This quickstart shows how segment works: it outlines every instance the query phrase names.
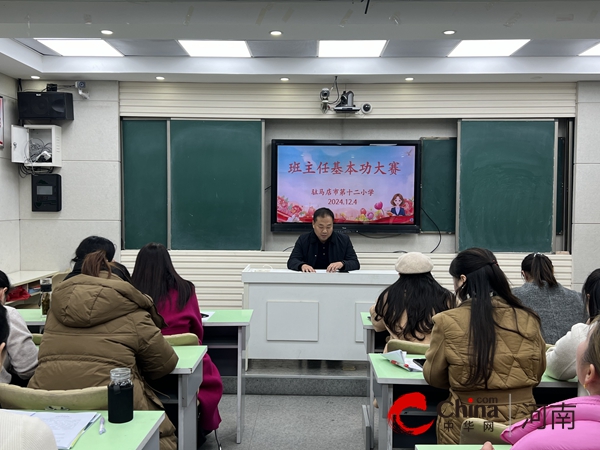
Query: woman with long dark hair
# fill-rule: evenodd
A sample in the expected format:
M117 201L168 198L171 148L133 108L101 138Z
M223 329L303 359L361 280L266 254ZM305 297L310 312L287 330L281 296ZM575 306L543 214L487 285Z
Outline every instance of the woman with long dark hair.
M590 330L592 323L597 322L600 316L600 269L595 269L587 278L583 286L582 292L582 296L585 306L583 314L590 317L585 323L578 323L572 326L570 330L562 337L557 341L555 346L547 349L547 373L552 377L561 380L568 380L576 376L576 360L575 355L578 345L585 340ZM578 396L584 396L588 395L588 391L579 385Z
M160 328L165 325L163 318L158 314L152 300L122 278L122 274L109 257L104 249L88 253L79 266L79 274L63 281L53 290L52 300L39 353L39 365L29 384L30 388L52 390L77 389L98 386L109 386L111 369L122 367L130 368L133 381L134 410L164 410L163 405L147 382L168 375L176 366L178 358L173 349L160 332ZM160 426L160 450L177 450L177 443L174 426L166 416Z
M434 325L424 367L424 377L430 385L450 390L450 397L442 404L437 423L438 444L458 444L462 421L471 417L477 417L496 422L506 423L526 417L536 407L532 391L540 381L545 369L545 343L541 335L539 317L530 309L524 306L512 293L505 275L499 267L495 255L489 250L478 248L470 248L459 253L451 263L449 272L453 276L456 293L463 303L458 307L433 316Z
M166 319L167 326L161 330L164 335L170 335L191 332L198 336L199 344L202 344L203 334L203 327L194 285L180 276L174 268L169 254L164 245L157 243L149 243L140 250L137 256L132 277L133 283L139 290L152 297L160 314ZM218 409L218 404L222 396L223 388L222 381L217 368L211 360L209 355L205 354L203 361L203 380L198 393L200 413L198 430L207 433L217 429L221 420ZM203 436L199 434L200 441Z
M524 258L521 265L522 275L525 280L524 285L513 290L514 294L521 300L523 304L536 312L541 319L542 335L547 343L553 344L568 332L573 325L582 321L583 303L580 294L564 287L557 282L554 275L554 268L552 262L546 255L539 253L531 253Z
M429 343L431 331L433 327L432 317L436 314L456 306L454 297L451 292L441 286L432 276L433 263L429 257L417 252L411 252L400 256L395 266L396 270L399 274L399 279L380 294L375 305L370 308L371 320L376 331L383 331L387 329L392 339L404 340L425 343Z

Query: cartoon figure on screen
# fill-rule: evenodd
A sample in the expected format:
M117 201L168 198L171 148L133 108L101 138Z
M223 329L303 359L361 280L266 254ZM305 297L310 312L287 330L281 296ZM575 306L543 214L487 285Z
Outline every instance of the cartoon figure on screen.
M390 211L392 215L400 216L404 216L406 215L405 210L402 206L404 202L404 197L399 193L395 193L391 201L391 205L393 206Z

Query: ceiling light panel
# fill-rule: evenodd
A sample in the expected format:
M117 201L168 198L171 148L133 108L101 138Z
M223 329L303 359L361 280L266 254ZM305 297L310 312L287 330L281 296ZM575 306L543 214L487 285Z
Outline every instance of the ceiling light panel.
M252 57L269 58L304 58L317 56L317 41L303 40L262 40L258 41L247 41Z
M325 40L319 42L318 56L321 57L378 57L381 55L387 41L385 40L347 40L341 41Z
M460 42L448 56L451 57L492 57L509 56L515 52L520 48L529 42L529 39L520 39L518 40L464 40Z
M529 57L563 57L576 56L580 54L591 47L600 42L598 39L534 39L510 56Z
M381 55L383 57L446 57L458 44L461 40L450 39L440 40L390 40Z
M579 54L579 56L600 56L600 44L598 44Z
M188 54L193 57L250 57L248 47L245 41L213 41L203 40L199 41L193 40L180 40L178 41Z
M101 57L122 57L123 55L105 41L101 39L49 39L35 38L38 42L48 47L63 56Z
M107 39L107 42L119 51L126 56L139 56L166 57L183 56L187 57L188 53L174 40L144 39Z

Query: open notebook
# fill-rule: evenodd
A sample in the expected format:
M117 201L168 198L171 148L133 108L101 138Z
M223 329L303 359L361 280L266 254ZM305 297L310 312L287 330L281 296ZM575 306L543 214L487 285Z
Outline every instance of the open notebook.
M100 413L90 412L38 412L15 410L7 410L8 412L32 416L38 418L44 422L49 426L53 433L59 450L68 450L73 448L80 436L100 417Z

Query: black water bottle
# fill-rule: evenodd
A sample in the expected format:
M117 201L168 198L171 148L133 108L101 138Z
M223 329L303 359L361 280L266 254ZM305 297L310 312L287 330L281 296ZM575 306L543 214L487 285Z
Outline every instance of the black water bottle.
M131 378L131 369L127 368L115 368L110 371L111 382L108 387L108 420L112 423L124 423L133 420L133 384Z

